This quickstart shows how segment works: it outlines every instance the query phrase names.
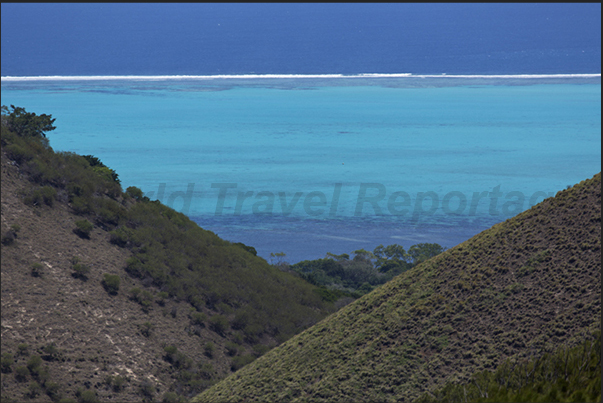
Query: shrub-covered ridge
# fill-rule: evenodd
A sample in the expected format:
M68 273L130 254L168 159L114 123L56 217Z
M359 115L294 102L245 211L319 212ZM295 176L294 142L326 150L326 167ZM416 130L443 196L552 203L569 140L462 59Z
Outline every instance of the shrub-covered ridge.
M184 215L145 197L139 189L131 187L123 191L117 174L94 156L54 151L44 134L54 128L51 116L28 113L23 109L2 107L2 351L12 355L4 357L2 377L2 401L22 401L26 393L39 399L52 395L54 400L91 394L101 400L134 401L160 399L176 402L198 393L229 373L244 366L275 346L323 318L334 310L333 302L325 301L319 288L290 273L282 271L256 256L252 247L228 242L199 227ZM17 346L25 343L38 352L51 342L64 353L62 361L54 360L48 364L47 376L39 377L26 367L28 356L17 354ZM78 388L90 389L77 394ZM62 393L53 393L57 386Z

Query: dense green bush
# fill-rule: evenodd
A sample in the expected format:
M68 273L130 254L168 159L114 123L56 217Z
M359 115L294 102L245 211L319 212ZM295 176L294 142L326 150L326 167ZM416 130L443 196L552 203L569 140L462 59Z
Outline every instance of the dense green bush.
M25 366L22 365L15 368L15 379L19 382L24 382L28 379L29 373L29 369Z
M1 363L1 372L4 373L8 373L12 372L12 366L14 363L14 359L11 353L4 353L2 354Z
M121 247L125 247L128 245L129 239L131 235L129 229L125 227L121 227L110 232L110 242L116 245Z
M222 315L213 315L209 320L209 326L212 330L221 335L224 335L229 326L229 323L226 317Z
M152 334L153 330L155 327L152 323L147 321L139 325L139 329L142 335L146 337L150 337Z
M17 233L15 231L9 230L2 235L1 243L6 246L10 245L14 242L17 237Z
M98 158L91 155L83 155L82 157L86 159L95 172L106 179L106 180L110 180L120 184L120 180L118 178L118 174L112 169L111 169L101 162Z
M35 398L42 393L42 387L36 381L32 381L29 386L27 396L32 399Z
M190 317L192 326L193 325L199 325L204 326L206 321L207 321L207 315L201 312L191 312Z
M82 390L80 387L76 392L76 396L78 400L78 403L97 403L99 402L96 391L94 390Z
M150 309L154 300L154 295L150 291L146 290L142 290L137 287L135 287L130 290L130 298L141 305L145 311Z
M29 345L26 343L19 343L17 347L19 357L20 356L28 356L29 354Z
M60 359L62 354L61 353L56 347L55 343L50 343L42 348L44 355L42 355L42 359L46 361L55 361Z
M125 385L126 379L118 375L114 376L108 376L105 380L105 384L112 388L114 392L119 393L123 391L125 389Z
M80 259L77 257L73 257L71 261L72 263L72 269L73 271L72 276L76 278L78 278L84 281L88 279L87 275L89 274L90 270L88 266L81 263L80 264Z
M239 347L236 343L232 342L227 342L225 346L226 348L226 353L230 356L234 356L238 354L239 352Z
M62 394L61 392L62 388L58 383L54 382L47 382L44 384L44 388L46 392L46 393L50 398L52 401L56 401L61 398Z
M250 246L244 244L239 242L240 243L236 243L232 244L235 245L249 252L255 256L257 256L257 251L254 247Z
M82 238L90 239L90 234L92 230L94 227L94 225L84 218L83 220L79 220L75 222L76 227L74 230L75 233Z
M57 192L53 187L47 185L40 188L36 188L31 191L29 195L24 198L24 202L28 205L33 206L37 206L42 205L42 203L52 207L56 198Z
M34 151L24 146L16 144L11 144L3 148L6 152L9 158L13 159L16 163L20 165L28 161L32 160L35 156Z
M215 345L211 342L207 342L204 347L205 355L210 358L213 358L215 351Z
M160 306L164 306L165 304L166 299L170 296L169 295L167 292L161 291L163 292L159 292L156 296L156 301Z
M164 347L164 352L166 353L164 358L169 362L172 362L174 357L177 352L177 347L173 345L169 345L169 346Z
M200 362L198 365L198 372L200 376L201 377L208 380L212 378L215 373L215 370L212 364L208 362Z
M38 355L32 355L27 362L27 367L31 374L37 373L37 372L39 368L42 363L42 358Z
M270 347L266 345L262 344L258 344L253 346L253 351L255 356L258 357L262 356L263 355L268 351L270 350Z
M108 293L112 295L116 295L118 293L120 285L120 276L116 275L105 273L103 277L102 284L105 289Z
M152 382L147 379L145 379L141 382L140 389L140 393L144 396L149 398L153 398L155 394L155 387Z
M43 269L42 271L43 266L41 263L37 262L36 262L32 264L31 271L31 275L34 277L42 277L43 273Z
M144 196L142 190L136 187L132 186L126 189L125 194L130 197L137 201L144 201Z

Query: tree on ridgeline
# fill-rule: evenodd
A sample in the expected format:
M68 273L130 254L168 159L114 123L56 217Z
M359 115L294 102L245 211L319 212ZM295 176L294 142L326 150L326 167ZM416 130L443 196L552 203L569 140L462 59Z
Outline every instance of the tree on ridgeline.
M373 253L377 259L375 265L381 273L385 273L392 271L403 271L406 269L410 268L409 259L410 261L410 256L401 245L393 244L386 247L380 245L374 249Z
M409 247L408 254L412 260L413 265L416 265L437 255L441 253L447 249L436 243L420 243Z
M39 115L32 113L26 112L23 107L16 107L12 104L10 108L2 104L1 109L1 119L2 125L20 136L27 137L35 137L46 138L46 132L57 129L53 124L56 119L52 118L52 115L43 114Z

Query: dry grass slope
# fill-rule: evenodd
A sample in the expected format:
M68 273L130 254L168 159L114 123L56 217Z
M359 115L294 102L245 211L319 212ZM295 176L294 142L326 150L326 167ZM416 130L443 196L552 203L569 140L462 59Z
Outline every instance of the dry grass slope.
M584 335L600 329L601 296L601 173L563 191L515 217L497 225L403 274L295 337L196 397L192 402L305 402L360 401L383 402L411 402L427 390L434 390L450 381L465 380L474 372L494 368L506 358L578 343Z

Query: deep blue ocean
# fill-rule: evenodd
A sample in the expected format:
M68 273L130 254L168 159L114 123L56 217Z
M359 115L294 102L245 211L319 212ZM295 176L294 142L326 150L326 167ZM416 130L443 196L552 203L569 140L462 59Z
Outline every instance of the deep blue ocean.
M2 104L22 106L31 112L53 114L58 128L48 135L53 149L95 155L118 173L124 187L136 186L224 238L253 246L268 260L273 252L284 252L290 262L396 243L407 247L418 242L437 242L449 248L601 170L600 4L43 4L2 4Z
M1 76L56 75L124 75L273 74L360 73L471 74L587 73L601 73L601 4L337 4L81 4L36 4L1 3Z

